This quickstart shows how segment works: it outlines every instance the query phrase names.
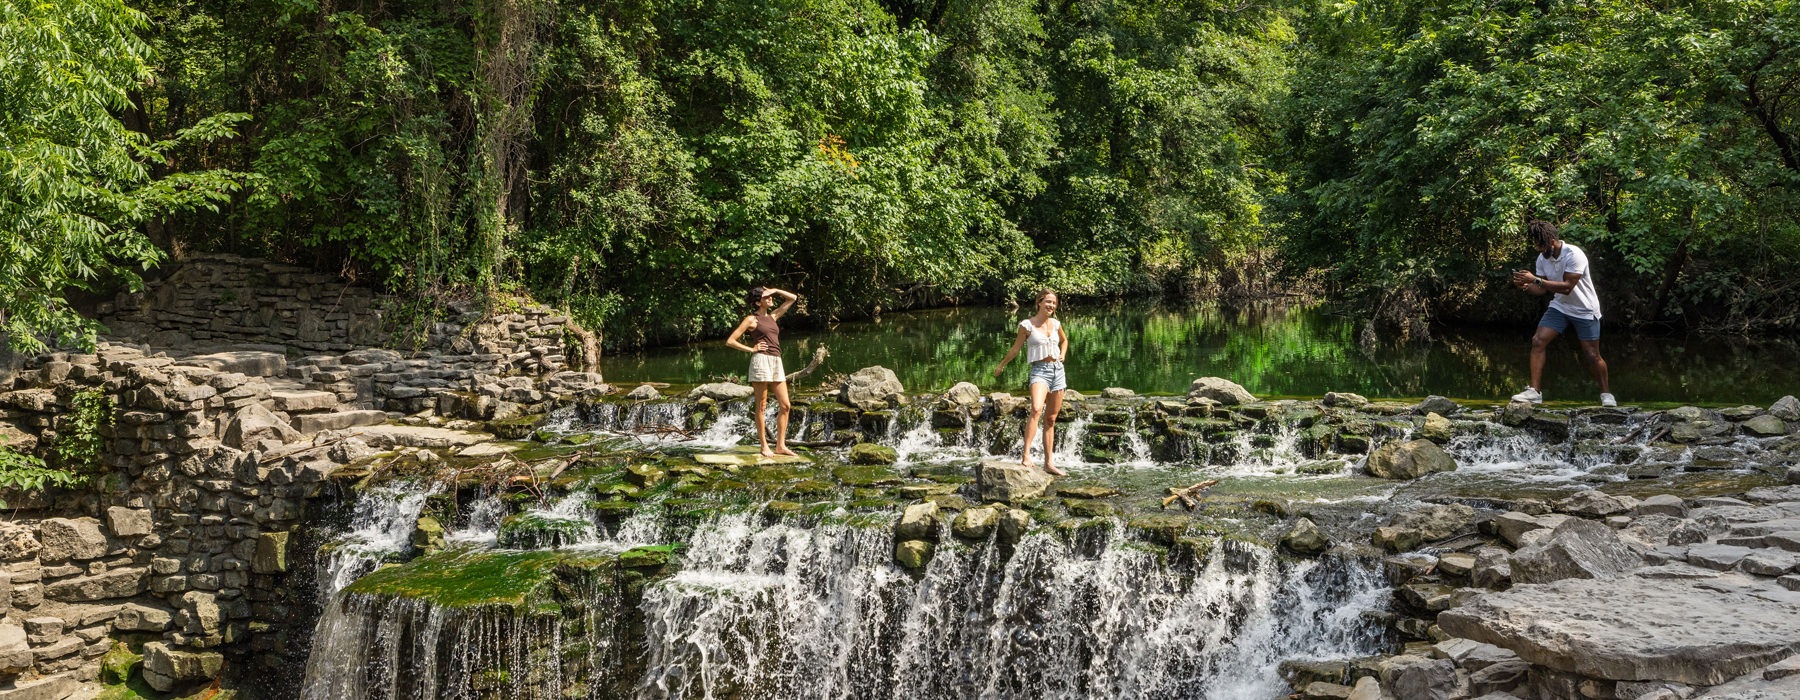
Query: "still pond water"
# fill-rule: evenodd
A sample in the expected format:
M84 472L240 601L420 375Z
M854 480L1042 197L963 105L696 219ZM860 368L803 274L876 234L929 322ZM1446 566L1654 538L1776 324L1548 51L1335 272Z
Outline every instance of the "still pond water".
M1232 379L1261 397L1318 396L1328 391L1353 392L1373 398L1410 398L1436 394L1464 400L1503 400L1526 385L1530 328L1445 330L1429 345L1380 346L1367 353L1357 343L1359 327L1355 320L1316 308L1188 306L1119 302L1066 305L1060 315L1071 338L1067 370L1070 387L1089 394L1114 385L1146 393L1183 393L1193 378L1212 375ZM816 331L784 331L783 354L789 372L800 370L820 345L829 347L830 357L820 371L802 383L876 364L893 369L910 392L942 390L960 381L973 381L987 391L1020 391L1025 380L1024 351L998 380L990 372L1009 347L1023 311L967 307L886 314L879 321L848 323ZM1624 404L1768 404L1786 394L1800 393L1800 345L1790 340L1759 340L1730 337L1644 335L1610 327L1601 338L1614 392ZM724 347L722 339L606 358L606 379L625 388L642 381L693 384L746 373L747 355ZM1552 403L1593 403L1599 391L1582 365L1571 337L1552 344L1545 374L1545 392Z

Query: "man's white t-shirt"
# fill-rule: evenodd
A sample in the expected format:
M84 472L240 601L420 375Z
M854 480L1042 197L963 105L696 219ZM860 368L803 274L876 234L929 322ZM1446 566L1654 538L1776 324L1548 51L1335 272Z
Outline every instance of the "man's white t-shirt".
M1581 278L1570 293L1554 294L1549 306L1571 317L1586 319L1601 319L1601 311L1587 256L1578 246L1562 241L1560 255L1554 260L1540 254L1535 263L1537 276L1555 282L1563 281L1565 274L1580 274Z

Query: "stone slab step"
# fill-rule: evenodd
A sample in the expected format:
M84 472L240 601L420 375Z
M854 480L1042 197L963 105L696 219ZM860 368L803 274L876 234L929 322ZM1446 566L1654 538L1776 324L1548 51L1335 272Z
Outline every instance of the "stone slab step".
M402 446L429 449L461 448L493 440L493 436L489 434L422 426L378 425L357 428L351 432L374 448L385 449Z
M206 367L219 372L236 373L259 377L280 377L286 374L286 356L275 352L243 350L192 356L179 359L175 364L186 366Z
M313 390L280 390L270 392L270 402L274 410L286 412L290 414L338 409L341 405L336 393Z
M386 422L388 418L385 412L377 410L346 410L327 413L299 414L291 417L294 428L304 434L312 434L327 430L341 430L363 426L375 426Z
M64 700L79 691L83 685L70 676L60 675L28 681L22 681L8 684L4 687L0 687L0 700Z
M700 464L719 466L731 466L735 467L803 463L809 463L813 461L803 456L777 455L773 457L764 457L759 452L750 452L726 453L702 453L693 455L693 459Z

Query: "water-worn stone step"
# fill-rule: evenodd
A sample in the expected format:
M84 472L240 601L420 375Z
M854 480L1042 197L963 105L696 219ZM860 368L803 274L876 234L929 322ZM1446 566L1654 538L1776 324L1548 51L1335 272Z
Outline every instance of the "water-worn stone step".
M185 366L204 367L223 373L240 373L247 376L262 377L283 377L286 372L286 358L283 354L275 352L243 350L192 356L177 360L176 364Z
M304 434L312 434L327 430L343 430L363 426L376 426L386 422L388 418L385 412L377 410L348 410L329 413L292 415L295 429Z
M269 399L273 409L291 414L296 413L334 409L341 405L336 393L314 390L275 390L270 392Z
M372 447L383 449L398 447L411 447L425 449L439 449L460 448L493 440L493 436L487 434L424 426L378 425L355 428L352 432Z
M80 682L68 675L59 675L50 677L12 683L9 687L0 687L0 700L65 700L82 688Z

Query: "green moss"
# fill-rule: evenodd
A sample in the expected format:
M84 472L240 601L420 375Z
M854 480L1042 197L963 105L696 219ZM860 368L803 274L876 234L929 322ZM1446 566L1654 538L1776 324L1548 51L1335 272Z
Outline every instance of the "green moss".
M561 547L576 543L592 531L591 524L583 520L547 517L532 513L521 513L506 517L500 524L497 539L498 547L514 549L531 549Z
M101 681L108 684L124 684L136 676L136 672L142 661L142 655L134 652L124 644L115 643L102 658Z
M547 550L516 552L478 551L447 551L421 557L405 564L380 569L358 580L346 589L350 593L387 597L422 599L442 607L459 608L494 606L509 608L519 612L554 613L560 610L549 595L559 567L590 570L613 566L613 559L602 555Z
M890 486L904 483L903 478L883 466L843 466L833 470L833 474L840 482L850 486Z

